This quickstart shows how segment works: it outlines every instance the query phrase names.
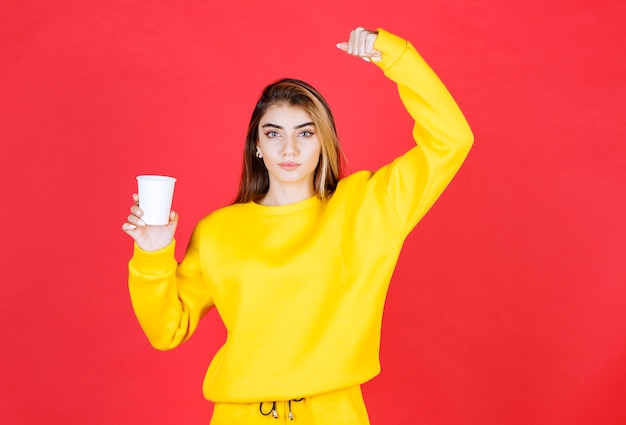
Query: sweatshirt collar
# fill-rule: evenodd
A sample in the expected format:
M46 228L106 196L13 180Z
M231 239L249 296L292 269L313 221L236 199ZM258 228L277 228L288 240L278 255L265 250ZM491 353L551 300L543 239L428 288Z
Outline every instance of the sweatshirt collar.
M283 205L271 206L267 206L259 204L253 201L249 202L247 205L255 211L255 212L268 215L280 215L287 214L312 208L320 204L321 200L315 195L307 199L293 203Z

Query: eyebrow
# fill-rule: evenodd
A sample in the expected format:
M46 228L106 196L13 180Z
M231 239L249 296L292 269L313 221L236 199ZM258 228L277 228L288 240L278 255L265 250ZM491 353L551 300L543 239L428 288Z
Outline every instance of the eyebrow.
M283 129L283 127L279 125L271 123L268 123L263 125L262 124L262 128L266 128L268 127L270 128ZM312 122L308 122L294 126L294 129L298 129L309 126L310 125L314 126L314 123Z

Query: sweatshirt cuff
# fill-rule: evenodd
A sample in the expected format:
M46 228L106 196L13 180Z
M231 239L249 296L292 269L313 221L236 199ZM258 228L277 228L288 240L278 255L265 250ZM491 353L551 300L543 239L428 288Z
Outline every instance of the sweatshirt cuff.
M133 256L129 263L129 267L134 268L142 274L150 276L155 276L167 274L176 269L177 263L175 257L175 248L176 244L173 240L167 247L154 251L148 251L142 250L135 242Z
M407 47L407 41L379 27L377 36L373 48L382 52L382 62L372 62L385 71L395 63L405 51Z

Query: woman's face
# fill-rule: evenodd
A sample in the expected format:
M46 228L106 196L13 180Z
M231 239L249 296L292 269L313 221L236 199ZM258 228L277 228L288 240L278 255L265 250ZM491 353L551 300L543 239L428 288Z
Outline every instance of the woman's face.
M270 191L282 187L288 191L299 190L306 191L307 196L312 196L314 192L313 180L315 170L318 164L321 152L321 143L316 133L316 128L309 114L304 109L286 104L270 106L259 122L257 149L261 154L269 175L270 185Z

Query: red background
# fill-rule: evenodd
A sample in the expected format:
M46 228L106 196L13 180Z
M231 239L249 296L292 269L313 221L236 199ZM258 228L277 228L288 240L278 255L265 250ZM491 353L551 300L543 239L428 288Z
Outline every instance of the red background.
M150 348L133 315L126 288L126 264L131 252L131 240L121 232L138 173L160 173L178 176L174 207L181 214L179 256L197 219L234 198L246 123L262 86L288 75L309 81L324 93L333 107L352 170L379 167L410 147L411 122L398 100L395 88L375 67L341 53L333 47L355 26L383 27L412 41L451 89L475 131L476 145L456 179L407 241L391 286L384 319L381 376L363 387L373 424L626 424L626 225L626 156L624 120L626 88L626 5L615 0L560 0L340 1L62 1L4 0L0 5L0 137L2 141L0 196L2 200L0 422L15 424L207 424L212 406L201 397L201 384L206 366L225 335L215 313L203 322L194 338L176 350L164 353Z

